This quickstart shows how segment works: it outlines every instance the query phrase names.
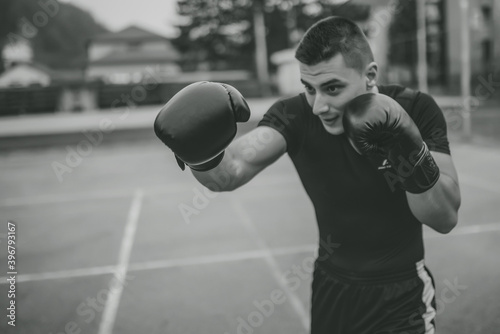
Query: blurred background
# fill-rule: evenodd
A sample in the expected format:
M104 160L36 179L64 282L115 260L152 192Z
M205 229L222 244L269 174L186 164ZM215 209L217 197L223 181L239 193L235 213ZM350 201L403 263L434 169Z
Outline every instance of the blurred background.
M500 19L500 2L496 0L453 1L449 0L365 0L223 0L217 1L177 0L162 1L148 0L140 3L112 1L3 0L1 5L0 34L0 116L8 116L45 113L78 113L126 106L161 105L188 83L201 80L223 81L235 85L247 98L275 96L300 92L301 88L293 51L302 35L315 21L333 14L351 18L362 27L372 45L380 70L380 83L397 83L426 91L439 96L462 96L462 100L448 100L445 106L468 110L498 97L498 66L500 59ZM147 86L147 91L136 87L135 95L128 100L124 98L137 85Z
M291 162L286 154L242 188L230 193L211 193L197 183L189 171L180 171L171 152L155 136L151 128L158 111L175 93L192 82L206 80L233 84L247 99L253 114L248 122L238 125L238 136L253 128L276 99L303 91L293 51L304 32L317 20L332 15L345 16L363 27L379 64L380 84L396 83L431 93L443 111L447 122L452 155L459 174L462 199L458 227L448 235L439 235L424 226L427 263L436 279L438 333L500 334L500 189L500 0L112 0L1 0L0 11L0 332L21 334L140 333L218 334L246 333L304 333L308 332L311 276L300 272L314 258L318 240L314 211ZM16 222L16 328L6 322L11 285L7 283L7 221ZM287 302L268 305L274 291L283 292Z

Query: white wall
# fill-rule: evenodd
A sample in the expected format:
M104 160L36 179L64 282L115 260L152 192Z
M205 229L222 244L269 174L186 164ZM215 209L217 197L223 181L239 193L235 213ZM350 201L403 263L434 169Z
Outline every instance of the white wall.
M470 18L468 22L470 29L471 70L474 77L485 70L485 65L482 58L482 42L485 38L489 38L493 43L493 49L497 52L493 56L497 63L500 61L500 40L498 36L500 36L500 0L485 1L483 0L469 0ZM460 19L461 11L460 13L459 1L455 0L446 0L446 9L448 61L448 69L450 76L450 84L459 83L459 79L461 71L461 29L464 24ZM492 5L492 24L489 25L485 23L480 7L482 3Z
M29 65L21 64L9 69L0 76L0 87L4 88L14 86L28 86L32 84L39 84L43 86L48 86L51 81L50 75L42 71Z
M111 53L116 52L126 52L132 49L138 49L142 51L149 52L162 51L170 49L170 44L166 41L148 41L135 46L131 44L125 42L121 43L113 43L95 42L90 45L88 50L89 60L90 62L95 61L102 58Z
M139 83L145 78L152 78L159 82L164 81L171 77L178 75L181 71L180 67L176 64L172 63L154 64L145 63L143 64L135 64L101 65L97 64L88 66L86 74L88 80L89 79L102 78L105 82L118 84L133 83Z

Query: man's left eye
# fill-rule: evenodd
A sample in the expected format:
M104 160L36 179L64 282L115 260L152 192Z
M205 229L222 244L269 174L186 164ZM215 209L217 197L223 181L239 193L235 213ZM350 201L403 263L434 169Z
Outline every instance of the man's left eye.
M326 91L329 93L334 93L338 91L340 87L336 86L330 86L326 88Z

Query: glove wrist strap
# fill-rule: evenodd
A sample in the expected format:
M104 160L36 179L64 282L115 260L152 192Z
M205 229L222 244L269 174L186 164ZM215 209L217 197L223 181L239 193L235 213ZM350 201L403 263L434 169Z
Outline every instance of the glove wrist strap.
M225 151L224 151L219 154L219 155L212 159L204 163L195 165L191 165L187 164L192 170L199 171L201 172L208 171L218 166L222 160L224 156Z
M421 150L415 157L412 162L413 167L411 171L408 175L402 175L398 173L403 189L411 193L417 194L422 193L433 187L439 178L440 171L425 142L424 142Z

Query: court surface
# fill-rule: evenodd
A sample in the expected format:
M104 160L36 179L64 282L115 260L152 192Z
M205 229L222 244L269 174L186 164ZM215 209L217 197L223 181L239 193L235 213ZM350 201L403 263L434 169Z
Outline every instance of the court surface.
M76 149L85 137L74 137L67 143L61 138L36 148L24 148L0 153L0 255L0 333L80 333L123 334L152 333L190 334L277 333L307 333L309 319L310 269L318 238L312 206L288 157L284 157L245 186L231 193L210 193L197 183L189 171L181 172L170 152L148 130L137 133L131 131L126 134L107 133L102 143L92 146L81 159L69 156L68 147ZM450 146L460 177L462 196L459 226L447 236L425 229L426 262L436 278L439 334L500 334L500 150L493 145L486 146L455 141ZM16 328L7 325L8 290L7 277L7 220L16 222ZM54 169L55 162L66 165L65 173L58 176ZM243 132L256 123L240 128Z

